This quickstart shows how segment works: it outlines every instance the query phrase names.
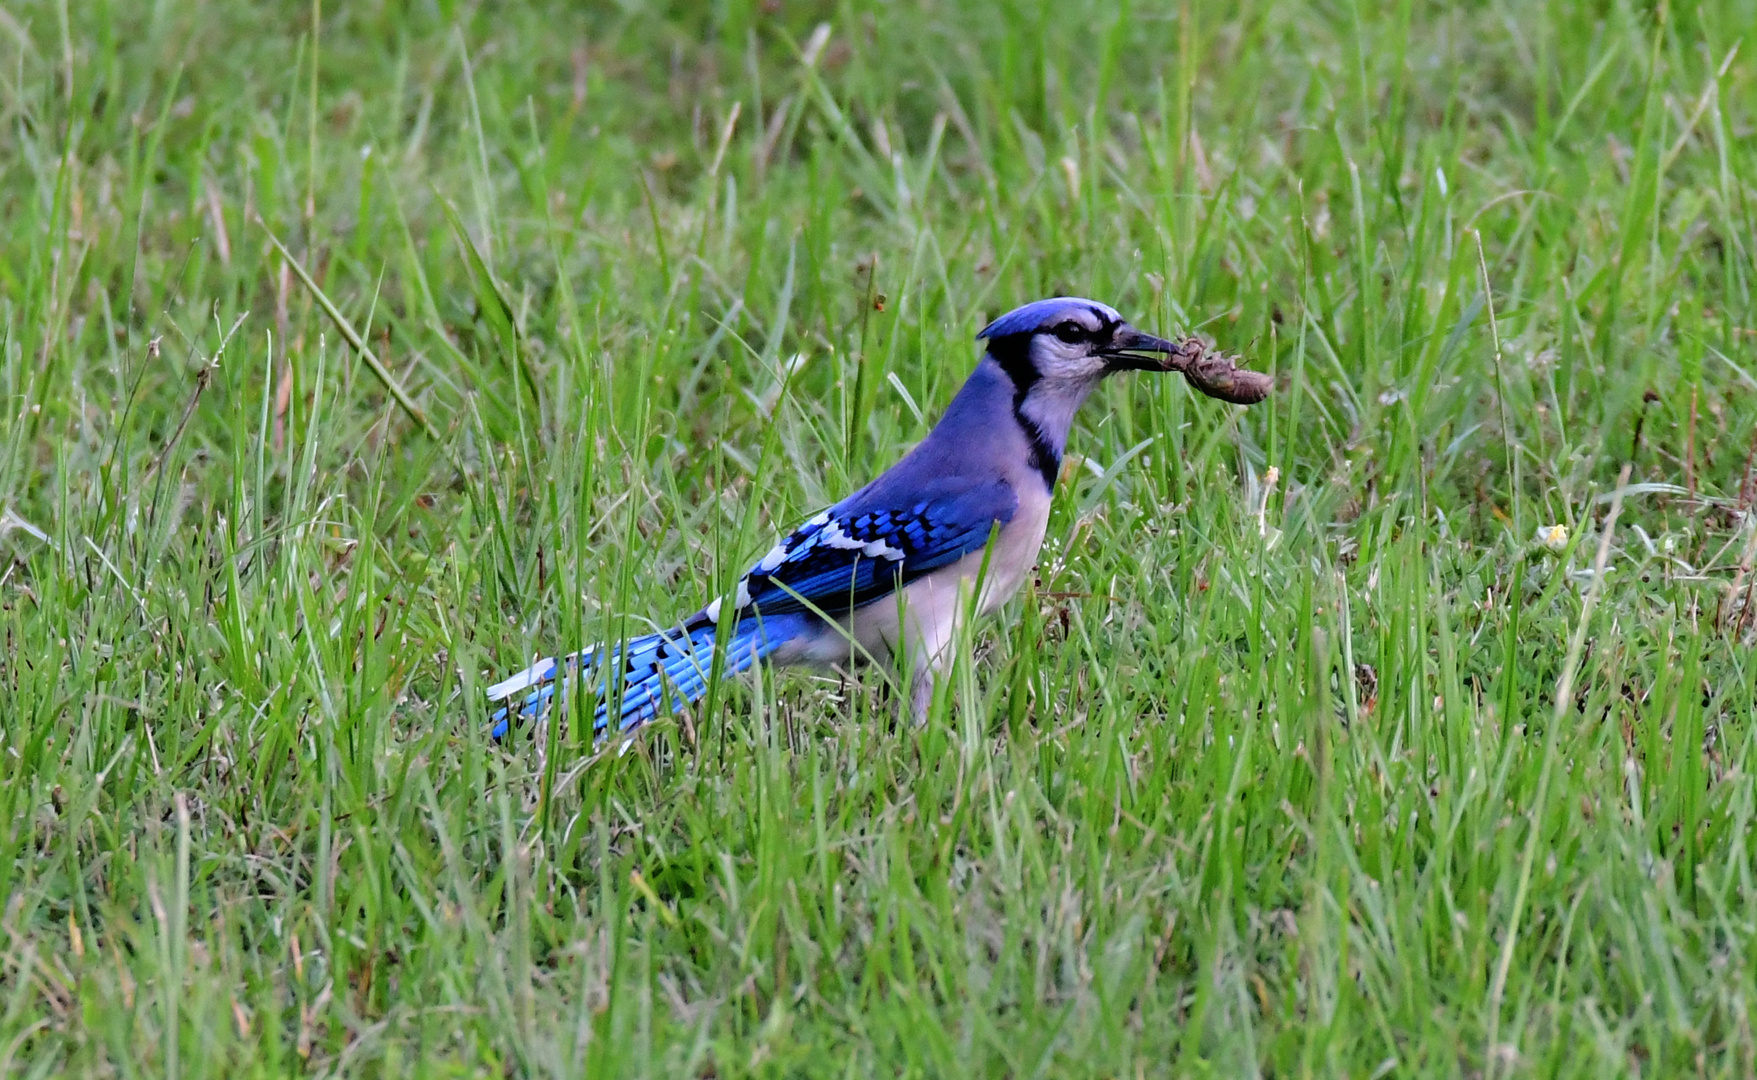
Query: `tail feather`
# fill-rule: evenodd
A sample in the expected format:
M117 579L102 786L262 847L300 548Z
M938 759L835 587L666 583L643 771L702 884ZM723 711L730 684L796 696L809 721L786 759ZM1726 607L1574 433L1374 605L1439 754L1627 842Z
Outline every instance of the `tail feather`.
M678 628L629 640L624 648L610 647L604 662L598 660L600 649L589 648L569 657L542 659L528 669L488 688L488 699L507 702L490 714L492 738L501 739L514 724L541 718L559 694L564 701L569 683L581 673L596 687L597 701L593 722L594 737L602 737L611 729L612 689L609 670L624 657L622 695L614 727L624 732L659 716L673 712L704 697L712 665L717 628L710 623L688 631ZM724 671L728 676L744 671L773 652L790 637L791 626L781 626L772 618L765 625L753 617L741 621L733 630L726 647Z

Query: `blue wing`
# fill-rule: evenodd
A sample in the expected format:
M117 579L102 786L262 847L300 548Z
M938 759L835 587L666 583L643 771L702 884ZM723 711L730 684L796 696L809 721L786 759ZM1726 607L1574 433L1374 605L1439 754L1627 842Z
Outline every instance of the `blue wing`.
M916 578L950 564L986 546L994 529L1011 520L1018 507L1017 496L1006 482L995 480L960 487L957 491L924 495L901 505L891 505L875 485L816 515L779 542L739 583L735 599L740 613L750 609L766 617L813 611L835 617L884 597ZM706 608L699 619L717 621L718 604Z

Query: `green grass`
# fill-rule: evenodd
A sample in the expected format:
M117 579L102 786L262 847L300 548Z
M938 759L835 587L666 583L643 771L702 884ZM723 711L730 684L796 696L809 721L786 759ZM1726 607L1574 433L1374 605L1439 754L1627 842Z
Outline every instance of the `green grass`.
M0 11L0 1074L130 1076L345 1075L1749 1075L1757 1065L1757 761L1752 434L1757 415L1757 4L1575 2L883 4L473 5L437 0L324 5L28 0ZM921 436L975 360L974 330L1017 302L1064 291L1106 299L1155 332L1201 331L1278 377L1278 393L1250 411L1194 397L1179 379L1114 380L1083 413L1034 586L988 625L928 727L901 726L881 672L743 679L689 721L654 724L623 754L595 755L577 725L496 747L485 736L482 687L542 652L645 629L724 589L776 532L863 482ZM425 414L429 432L402 411L273 248L281 239ZM1534 546L1537 527L1570 526L1565 553ZM1595 607L1590 569L1617 504Z

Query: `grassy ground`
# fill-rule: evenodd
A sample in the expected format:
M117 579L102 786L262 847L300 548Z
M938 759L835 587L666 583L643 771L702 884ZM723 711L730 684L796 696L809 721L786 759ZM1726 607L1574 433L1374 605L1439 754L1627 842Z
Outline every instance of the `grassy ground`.
M1751 453L1757 366L1757 4L1713 3L962 3L553 6L23 0L0 11L0 1073L143 1076L346 1075L1749 1075L1757 1065L1757 756ZM1196 398L1176 379L1114 381L1083 415L1034 587L989 626L927 729L898 728L882 675L765 677L607 757L565 730L499 747L485 739L481 687L542 651L642 629L714 594L785 527L866 479L922 434L974 361L973 331L1016 302L1064 291L1104 298L1160 333L1197 329L1278 375L1278 394L1251 411ZM427 419L424 431L323 314L327 296ZM1551 524L1572 530L1564 551L1532 543ZM269 238L311 270L308 289Z

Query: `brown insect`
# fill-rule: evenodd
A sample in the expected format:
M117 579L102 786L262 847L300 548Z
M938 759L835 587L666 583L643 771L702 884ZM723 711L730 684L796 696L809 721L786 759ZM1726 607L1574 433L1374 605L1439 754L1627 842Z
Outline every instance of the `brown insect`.
M1190 384L1205 395L1236 404L1251 405L1263 401L1274 387L1273 376L1237 366L1236 357L1211 349L1200 339L1192 336L1184 339L1176 351L1163 355L1157 370L1182 373Z

